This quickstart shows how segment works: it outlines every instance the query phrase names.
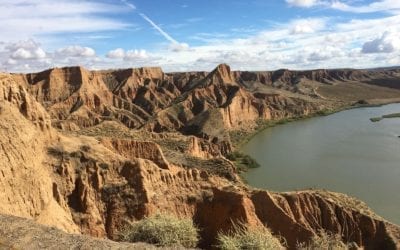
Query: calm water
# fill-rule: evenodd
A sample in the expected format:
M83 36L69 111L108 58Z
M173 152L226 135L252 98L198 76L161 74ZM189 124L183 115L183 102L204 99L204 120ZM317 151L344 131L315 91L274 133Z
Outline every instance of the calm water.
M400 137L400 118L386 119L376 123L370 122L369 118L391 113L400 113L400 104L393 104L380 107L353 109L324 117L319 117L290 123L267 129L256 136L246 145L241 149L258 161L262 167L247 172L244 177L251 186L277 191L286 191L309 188L321 188L348 194L364 201L380 215L396 224L400 224Z

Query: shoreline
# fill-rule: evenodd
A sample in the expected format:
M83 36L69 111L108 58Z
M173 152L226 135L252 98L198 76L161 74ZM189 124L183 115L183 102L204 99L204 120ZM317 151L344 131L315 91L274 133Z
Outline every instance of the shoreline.
M356 201L360 201L369 208L372 215L394 225L398 224L391 219L386 216L385 217L380 213L379 213L368 203L361 198L347 192L343 192L333 191L329 189L318 187L312 187L297 189L282 191L272 189L271 191L268 187L262 188L256 187L251 184L244 176L247 171L251 171L251 168L248 168L243 171L239 172L238 175L245 186L251 189L260 190L267 190L267 191L280 194L285 193L313 192L332 193L342 194ZM241 142L241 144L236 145L235 149L241 151L242 146L249 141L259 133L266 129L270 128L290 122L298 121L309 118L313 118L317 117L326 116L340 112L360 108L369 108L380 107L393 104L399 104L400 102L396 101L397 102L384 102L373 104L365 104L355 105L347 107L343 107L339 109L332 110L326 114L318 114L318 112L305 116L297 117L285 120L285 123L278 122L281 120L277 120L262 129L258 130L245 138ZM262 167L262 165L259 166Z
M233 143L234 149L240 149L242 145L246 143L259 133L266 129L291 122L293 122L313 118L327 116L340 112L353 109L362 108L366 108L379 107L392 104L400 103L400 98L396 98L392 99L377 99L369 100L373 102L363 104L361 103L357 103L347 106L339 107L335 109L331 109L321 110L311 114L302 116L284 118L277 120L260 120L255 122L261 122L261 124L257 126L253 132L248 133L239 139L237 143ZM236 132L235 130L231 132ZM240 131L245 133L245 131Z
M284 118L276 120L262 120L260 119L256 121L257 125L254 130L249 132L247 131L242 131L238 130L230 131L230 135L232 136L232 133L244 133L241 135L236 135L235 142L232 143L236 151L240 151L240 149L243 145L251 140L255 136L266 129L285 124L292 122L313 118L327 116L338 112L345 111L347 108L342 109L326 110L321 110L311 114L307 115L291 117Z
M340 106L335 109L330 109L320 110L314 113L306 115L294 117L290 117L284 118L277 120L262 120L260 119L256 121L257 125L252 131L242 131L238 130L230 131L229 134L232 141L232 137L236 137L232 143L234 149L232 153L239 153L246 157L253 159L256 163L256 167L260 167L260 164L257 162L249 155L244 153L241 149L243 145L249 142L250 140L263 131L269 128L293 122L314 118L319 117L327 116L344 111L349 110L360 108L366 108L379 107L392 104L400 103L400 98L391 98L389 99L380 99L362 100L349 106L346 105L341 107ZM250 169L255 168L254 166L251 167L239 168L239 174L243 172L249 171ZM366 103L359 103L364 102Z

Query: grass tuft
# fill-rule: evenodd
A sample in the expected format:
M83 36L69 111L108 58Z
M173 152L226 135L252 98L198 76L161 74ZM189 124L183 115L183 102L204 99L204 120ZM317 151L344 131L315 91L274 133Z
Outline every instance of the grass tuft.
M315 250L319 249L336 250L345 250L349 249L349 245L345 244L342 240L341 236L337 234L332 234L332 233L321 230L318 235L313 236L310 241L306 243L300 243L297 245L297 249L300 250Z
M274 237L266 227L260 226L251 226L243 224L234 224L234 230L228 233L220 233L217 239L218 241L217 248L223 250L235 250L248 249L255 250L278 249L285 249L283 244L278 238Z
M191 219L179 219L171 215L163 214L157 214L132 223L120 232L120 240L130 242L144 242L155 245L159 247L176 247L180 246L188 248L196 247L199 241L198 230Z

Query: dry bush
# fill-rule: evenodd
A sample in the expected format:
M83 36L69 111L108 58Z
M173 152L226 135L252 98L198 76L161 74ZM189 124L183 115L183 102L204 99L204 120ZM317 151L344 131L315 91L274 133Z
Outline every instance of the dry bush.
M197 246L199 240L198 235L198 230L191 219L179 219L171 215L163 214L157 214L132 223L126 227L120 233L120 240L130 242L144 242L158 246L181 246L189 248Z
M235 224L234 228L231 232L227 233L220 233L218 236L218 242L217 247L222 250L233 250L248 249L254 250L281 249L285 249L284 245L281 240L273 236L267 228L263 226L250 226L243 224Z
M349 246L345 244L342 240L341 236L337 234L332 234L332 233L321 230L318 235L313 236L311 239L308 243L301 243L297 245L297 249L302 250L315 250L319 249L334 250L345 250L349 249Z

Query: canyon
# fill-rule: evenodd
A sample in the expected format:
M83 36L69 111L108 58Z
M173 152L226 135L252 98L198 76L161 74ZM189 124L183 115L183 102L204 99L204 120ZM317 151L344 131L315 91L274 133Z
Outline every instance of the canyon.
M81 67L56 68L37 73L23 74L0 73L0 215L0 219L12 230L16 223L37 224L37 230L53 226L66 237L71 234L82 234L86 236L116 240L118 233L125 224L161 212L192 219L200 229L201 241L199 247L209 248L214 245L218 232L231 230L234 222L266 226L275 236L284 238L289 249L294 249L299 242L305 242L322 230L341 235L345 242L352 242L367 249L400 249L400 227L379 217L364 203L346 195L327 191L313 190L285 192L273 192L252 188L244 183L234 162L227 159L228 155L237 150L238 142L247 136L253 134L269 122L318 115L356 106L400 102L400 69L353 70L349 69L297 71L283 70L259 72L232 71L228 65L221 64L211 72L164 73L160 68L149 68L91 71ZM0 230L0 244L12 241ZM108 240L103 244L115 244Z

